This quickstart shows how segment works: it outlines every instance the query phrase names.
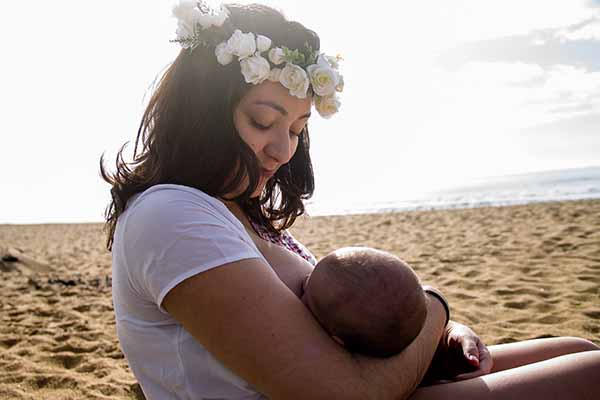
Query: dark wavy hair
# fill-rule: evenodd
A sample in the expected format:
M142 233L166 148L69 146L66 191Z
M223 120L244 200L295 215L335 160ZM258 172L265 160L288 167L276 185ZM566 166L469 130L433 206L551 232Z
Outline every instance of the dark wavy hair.
M132 162L125 162L123 152L127 143L117 153L115 173L108 172L104 165L104 154L100 159L100 172L103 179L111 185L112 199L105 211L107 237L107 248L111 250L117 221L132 196L158 184L178 184L196 188L214 197L221 197L236 190L248 177L248 188L233 199L251 220L274 232L289 228L298 216L306 212L302 201L311 197L314 190L314 177L309 153L310 141L307 127L302 133L295 153L289 162L281 167L267 183L260 197L250 198L257 187L260 176L259 163L251 148L242 140L234 125L233 118L234 109L251 86L244 81L238 62L223 66L217 62L213 46L228 39L236 29L270 37L274 46L286 46L291 49L304 49L307 45L318 51L321 44L316 34L299 23L287 20L278 10L262 5L247 5L227 4L230 15L223 26L204 31L209 46L198 46L193 51L182 49L178 56L162 75L143 114L137 133Z

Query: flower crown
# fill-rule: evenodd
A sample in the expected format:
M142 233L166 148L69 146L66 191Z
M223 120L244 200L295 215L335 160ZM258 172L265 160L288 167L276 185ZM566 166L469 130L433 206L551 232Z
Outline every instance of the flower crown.
M265 81L278 82L288 89L292 95L304 100L309 93L313 94L313 101L317 110L322 117L329 118L339 110L340 102L337 93L342 92L344 85L343 77L339 71L340 56L333 57L314 51L306 42L304 49L290 49L284 46L273 48L271 38L249 32L245 33L237 28L229 39L216 45L215 54L217 61L224 66L230 64L236 56L246 82L257 85ZM213 26L218 27L222 26L229 16L229 11L222 4L217 8L210 7L205 0L180 0L173 10L173 15L178 19L177 38L172 41L191 51L201 45L207 47L212 45L203 31ZM267 59L261 54L267 52Z

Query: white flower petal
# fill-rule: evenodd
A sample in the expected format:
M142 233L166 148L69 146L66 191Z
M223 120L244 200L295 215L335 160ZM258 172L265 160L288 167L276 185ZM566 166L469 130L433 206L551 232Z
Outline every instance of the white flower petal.
M253 56L245 58L240 61L241 70L246 82L253 84L258 84L262 82L268 78L270 73L270 65L268 60L259 55L253 55Z
M307 93L310 82L305 70L294 64L288 62L281 72L279 81L282 85L290 90L290 94L299 98L302 99L306 98Z
M318 96L329 96L335 93L339 80L339 74L327 64L328 65L318 64L313 64L307 68L313 90Z
M315 103L315 107L319 113L323 118L330 118L334 114L338 112L341 104L337 96L333 95L334 96L325 96L327 97L316 96Z
M233 34L227 42L229 48L232 53L240 58L244 58L252 56L256 51L256 41L255 37L253 33L244 33L238 29L236 29Z
M256 41L257 45L257 49L259 52L263 52L267 50L271 47L272 42L271 39L265 36L261 35L257 35Z
M215 50L215 54L217 58L217 61L222 65L227 65L233 61L233 55L229 50L227 43L228 42L223 42L216 46Z
M284 52L282 48L277 47L270 50L268 54L269 60L275 65L279 65L284 62Z

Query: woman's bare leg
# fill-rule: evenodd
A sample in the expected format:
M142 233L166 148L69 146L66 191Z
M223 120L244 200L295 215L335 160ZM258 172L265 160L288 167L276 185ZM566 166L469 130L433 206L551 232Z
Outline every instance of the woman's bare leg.
M560 337L554 338L535 339L519 342L490 346L488 347L494 363L493 368L491 372L496 372L542 361L563 355L595 350L600 350L600 348L593 343L584 339L573 337Z
M551 359L493 373L468 380L420 388L415 391L409 400L459 399L464 400L517 400L521 399L534 400L568 399L587 400L595 400L600 399L600 351L588 351L560 356Z

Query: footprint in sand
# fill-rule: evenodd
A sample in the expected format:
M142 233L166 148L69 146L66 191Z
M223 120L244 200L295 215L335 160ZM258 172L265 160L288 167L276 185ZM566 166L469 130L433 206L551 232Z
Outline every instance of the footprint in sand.
M100 392L102 395L107 396L115 396L119 394L119 389L113 385L102 383L96 383L85 386L87 390Z
M508 307L506 308L520 309L520 310L528 308L532 303L532 300L526 300L522 301L515 301L507 302L503 303L503 306Z
M495 290L494 293L495 294L499 296L509 296L517 294L514 290L506 289L497 289L499 290Z
M583 275L581 276L577 276L577 279L584 281L588 281L596 283L596 282L600 282L600 277L596 276Z
M83 360L83 356L79 355L75 355L67 353L60 354L56 354L45 359L50 363L65 369L73 369L80 365Z
M600 310L591 310L593 311L588 311L582 313L585 315L593 319L600 319Z
M475 269L471 269L469 270L468 270L462 275L466 278L473 278L479 276L481 273L481 271Z
M456 298L462 300L472 300L477 298L476 296L472 296L464 293L458 292L451 295L453 296L451 297Z
M98 349L98 345L88 346L90 347L76 346L71 345L73 344L68 343L61 346L57 347L52 350L53 353L69 352L77 354L86 353L90 353L95 351Z
M35 389L76 389L79 383L73 378L67 376L59 375L42 375L40 376L34 376L26 378L26 383L31 387Z
M1 346L6 349L10 349L11 348L17 344L21 342L21 340L20 339L12 338L2 338L4 339L0 339L0 346Z
M600 333L600 324L586 323L583 325L583 329L591 334L593 334L595 335Z
M564 322L567 318L560 317L553 315L547 315L545 316L537 319L536 321L537 323L546 324L550 325L557 324Z
M91 310L91 306L89 305L80 305L78 306L73 308L73 310L81 313L85 313L90 311Z

